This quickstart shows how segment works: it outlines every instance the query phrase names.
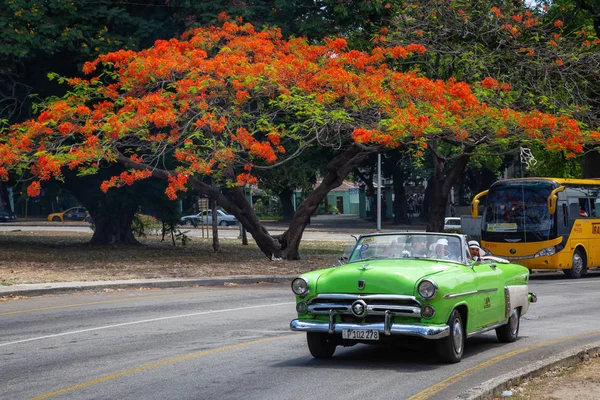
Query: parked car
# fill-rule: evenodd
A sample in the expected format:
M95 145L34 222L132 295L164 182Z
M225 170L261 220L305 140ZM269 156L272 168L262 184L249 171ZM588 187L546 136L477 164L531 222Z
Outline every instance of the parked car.
M6 208L0 208L0 222L12 222L16 221L16 216L13 212Z
M197 214L185 216L181 218L181 222L185 225L191 226L194 225L212 225L212 210L205 210ZM221 226L235 225L239 222L234 216L226 213L221 210L217 210L217 224Z
M472 261L465 235L438 233L419 233L372 234L360 236L341 266L308 272L292 281L292 290L296 296L297 319L290 322L291 330L307 332L308 351L316 358L328 358L333 355L337 346L351 346L358 343L374 344L399 340L408 335L432 340L442 361L454 363L462 359L466 337L495 329L499 342L514 342L519 334L520 319L528 310L529 304L537 301L535 294L528 292L529 271L525 268L502 259Z
M63 211L51 214L47 216L48 221L58 222L73 221L80 221L91 222L91 218L88 211L84 207L76 206Z
M461 218L459 217L446 217L444 223L444 232L461 233Z

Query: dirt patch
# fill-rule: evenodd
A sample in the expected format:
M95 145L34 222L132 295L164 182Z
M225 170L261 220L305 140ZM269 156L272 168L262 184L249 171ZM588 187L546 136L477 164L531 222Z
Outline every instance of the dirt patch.
M141 246L95 246L87 244L92 234L36 231L32 232L0 232L0 286L26 283L161 278L191 278L209 276L244 275L295 275L308 271L335 265L345 246L343 242L308 241L303 243L301 250L303 260L272 262L263 255L253 242L244 247L238 240L221 240L221 252L214 254L210 240L194 238L186 247L173 247L171 242L161 242L160 238L152 236L140 239Z
M600 399L600 358L596 356L586 361L571 367L564 367L553 369L538 377L524 382L508 390L512 392L512 396L508 397L498 397L495 399L534 400L596 400Z

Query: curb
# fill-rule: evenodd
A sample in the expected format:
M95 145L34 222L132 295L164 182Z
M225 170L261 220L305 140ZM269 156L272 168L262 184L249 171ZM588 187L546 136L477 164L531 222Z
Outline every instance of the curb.
M96 292L111 289L131 289L154 288L175 288L201 286L223 286L228 283L244 285L263 283L289 283L296 276L270 276L254 275L252 276L228 276L209 278L183 279L163 279L136 281L103 281L60 283L53 283L29 285L14 285L22 287L14 290L5 290L0 287L0 298L23 296L28 297L41 296L51 294L66 294L78 292ZM37 286L34 288L23 288L23 286Z
M526 380L537 377L551 370L562 367L570 367L597 356L600 354L600 341L590 345L581 346L573 350L566 351L550 358L536 362L529 366L521 368L493 379L487 381L473 388L456 398L456 400L488 400L497 397L502 397L502 392Z

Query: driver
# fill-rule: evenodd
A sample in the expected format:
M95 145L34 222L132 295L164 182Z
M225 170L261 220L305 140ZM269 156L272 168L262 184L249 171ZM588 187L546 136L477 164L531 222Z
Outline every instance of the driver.
M415 236L414 238L413 236L412 247L412 255L416 257L427 257L427 241L426 237L422 236Z
M479 260L486 255L485 251L480 247L479 242L475 240L468 241L469 251L473 260Z
M385 250L384 255L390 257L398 258L403 257L403 256L405 249L405 244L404 240L401 239L403 238L395 238L389 245Z

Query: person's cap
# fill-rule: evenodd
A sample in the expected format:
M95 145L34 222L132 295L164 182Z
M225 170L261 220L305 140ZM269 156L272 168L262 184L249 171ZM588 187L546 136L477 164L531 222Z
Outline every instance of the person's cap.
M438 239L436 243L436 247L438 245L443 245L448 246L448 240L446 239Z
M468 242L468 246L471 248L481 248L479 244L476 240L472 240Z

